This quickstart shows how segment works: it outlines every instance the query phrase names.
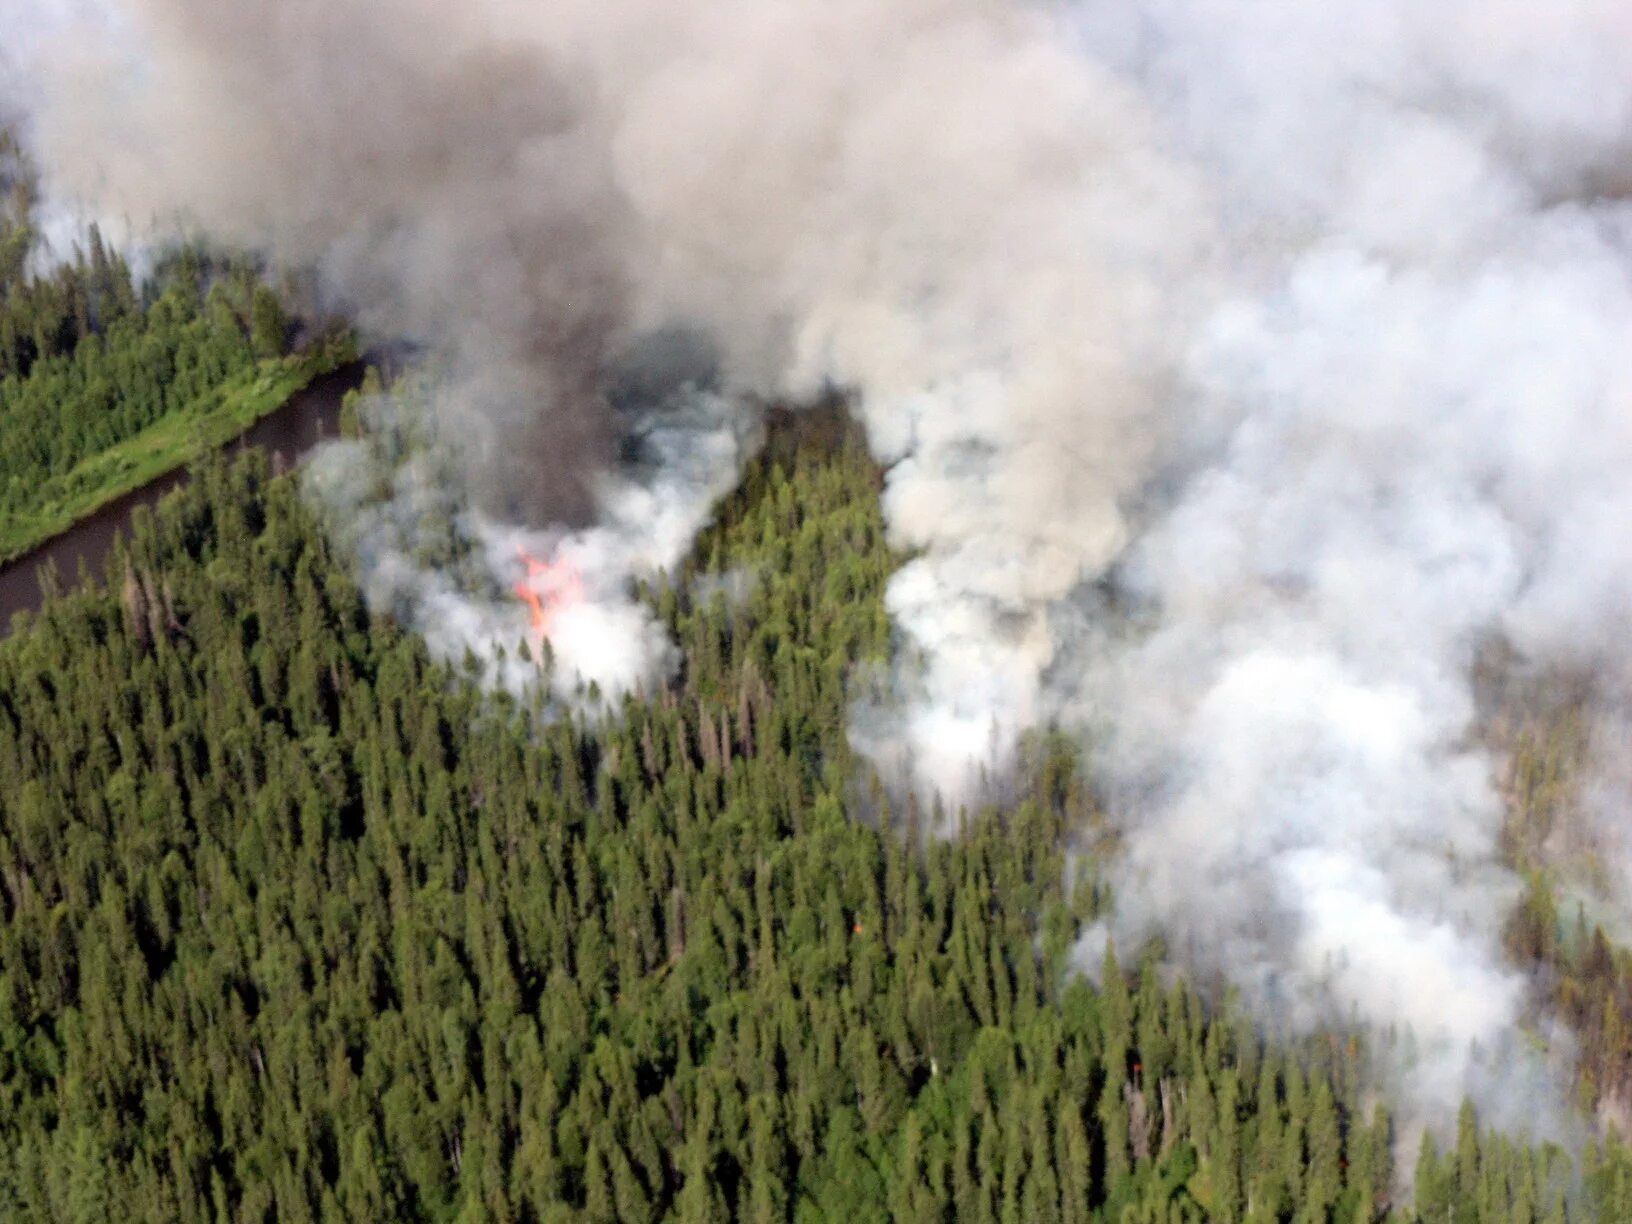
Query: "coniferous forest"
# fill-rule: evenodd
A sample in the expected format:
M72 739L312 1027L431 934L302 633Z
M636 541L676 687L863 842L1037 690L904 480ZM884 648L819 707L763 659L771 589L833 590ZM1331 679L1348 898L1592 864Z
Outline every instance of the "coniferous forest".
M0 629L0 1224L717 1224L1632 1224L1632 669L1618 632L1632 603L1632 313L1628 2L1289 4L532 4L387 0L0 0L0 608L29 607Z
M850 753L845 734L847 672L888 648L880 474L849 427L833 419L780 428L675 579L645 592L684 650L681 678L598 719L548 719L429 660L421 641L370 614L296 492L260 455L211 463L138 526L103 590L69 593L0 646L0 1217L21 1220L786 1220L1610 1222L1632 1219L1632 1157L1614 1140L1571 1153L1484 1134L1470 1107L1442 1147L1428 1137L1407 1176L1391 1115L1365 1095L1365 1046L1337 1035L1283 1048L1146 960L1106 963L1098 989L1067 965L1066 949L1105 899L1089 864L1067 869L1063 846L1096 815L1069 749L1044 737L1031 744L1013 802L966 816L958 836L929 835L930 813L890 806ZM739 600L697 577L727 571L754 577Z
M93 225L70 257L38 270L29 261L44 258L31 222L33 180L12 135L0 128L0 562L18 556L110 499L192 458L204 440L225 441L351 353L343 336L330 338L298 356L290 353L299 333L279 296L251 264L186 247L167 255L141 280Z

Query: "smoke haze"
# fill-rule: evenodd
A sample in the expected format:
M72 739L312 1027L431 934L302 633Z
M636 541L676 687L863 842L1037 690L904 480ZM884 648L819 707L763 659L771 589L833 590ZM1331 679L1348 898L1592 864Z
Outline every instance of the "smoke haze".
M663 676L670 649L629 595L629 577L673 565L753 445L757 402L846 389L888 474L885 507L893 543L913 554L888 591L899 647L889 683L855 712L855 741L903 785L967 796L1027 727L1050 720L1081 731L1125 841L1115 922L1085 945L1164 932L1181 963L1228 977L1261 1014L1296 1029L1331 1020L1410 1029L1422 1040L1412 1091L1430 1103L1498 1085L1481 1058L1513 1044L1524 993L1497 940L1518 885L1499 860L1498 762L1475 733L1474 664L1497 641L1529 667L1595 671L1608 708L1625 702L1632 584L1632 280L1632 10L1607 0L1361 0L1341 7L1176 0L1041 9L981 0L730 0L705 6L629 1L422 0L129 0L116 6L129 39L94 21L44 41L30 109L53 190L113 216L186 224L306 265L373 330L423 340L444 356L437 417L468 496L407 472L383 511L357 500L346 451L329 456L312 480L363 558L365 583L451 654L521 635L521 610L415 564L407 540L427 499L467 523L503 593L517 542L564 548L590 575L584 623L554 635L569 673L621 692ZM634 407L617 402L615 373L674 328L708 339L709 369L658 370ZM620 439L638 426L652 461L633 472L617 462ZM1625 792L1607 785L1593 802L1624 815Z

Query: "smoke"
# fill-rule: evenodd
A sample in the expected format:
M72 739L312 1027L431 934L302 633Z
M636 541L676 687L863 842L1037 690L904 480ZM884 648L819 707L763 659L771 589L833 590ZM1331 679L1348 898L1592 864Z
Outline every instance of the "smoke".
M434 655L459 662L469 652L487 679L520 695L536 689L543 678L558 702L587 713L670 676L679 658L651 610L637 599L630 579L665 572L680 561L715 500L731 491L746 456L758 445L758 422L739 405L684 380L638 411L625 407L624 444L633 456L596 479L597 522L578 528L502 523L481 511L444 420L425 410L425 399L446 404L449 384L437 377L366 401L367 441L339 441L317 451L301 481L338 543L355 558L369 604L422 631ZM520 557L549 558L570 577L571 596L554 608L546 646L527 631L526 616L511 584L521 575Z
M1100 728L1099 766L1126 821L1127 852L1115 929L1127 940L1161 928L1185 957L1224 971L1265 1014L1411 1027L1436 1054L1410 1088L1431 1103L1471 1089L1492 1109L1520 1119L1536 1098L1490 1070L1489 1053L1511 1047L1522 1010L1521 980L1501 963L1497 935L1518 888L1499 860L1498 766L1477 738L1472 678L1479 653L1500 640L1530 669L1587 668L1624 692L1628 660L1618 638L1632 604L1632 558L1616 527L1632 510L1632 303L1624 200L1610 187L1632 141L1632 76L1619 53L1632 29L1624 8L1587 4L1417 5L1371 2L1317 15L1272 5L1241 12L1198 2L1161 6L1138 31L1087 33L1138 77L1214 182L1233 221L1231 288L1186 345L1179 381L1194 440L1117 569L1117 593L1140 617L1137 633L1086 633L1061 649L1072 661L1060 706Z
M118 29L119 15L96 0L0 0L0 126L13 133L27 130L33 106L50 75L49 62L71 42L73 32L91 21L110 34ZM130 251L131 235L118 217L101 216L84 202L49 191L39 197L31 189L24 216L11 216L10 221L28 221L35 240L26 269L30 273L42 273L84 244L89 223L102 220L106 236L126 246L126 255L137 266L144 265L139 252ZM32 182L31 167L24 165L0 165L0 189L19 178Z
M322 271L327 287L374 330L419 339L442 353L435 464L404 464L381 502L354 451L335 451L310 479L363 561L365 585L450 656L521 636L514 548L564 551L588 576L580 623L551 634L570 679L623 691L664 675L671 649L629 594L631 578L672 565L755 441L756 403L846 389L888 474L884 503L893 543L913 556L888 589L899 640L892 675L856 709L855 741L904 785L966 797L1039 721L1080 729L1123 836L1116 919L1093 940L1163 934L1184 964L1235 981L1258 1012L1294 1029L1352 1021L1417 1035L1413 1091L1427 1102L1500 1086L1491 1061L1516 1044L1524 992L1496 937L1517 885L1498 857L1497 762L1476 732L1475 660L1500 642L1528 667L1594 670L1609 695L1628 689L1619 635L1632 604L1632 481L1632 285L1627 278L1632 15L1609 0L1361 0L1338 8L1177 0L1040 9L986 0L729 0L705 6L625 1L421 0L124 0L130 40L81 34L50 56L36 103L36 136L57 187L116 215L184 222ZM472 541L478 580L424 563L415 541L433 510ZM644 359L677 333L707 337L707 370Z

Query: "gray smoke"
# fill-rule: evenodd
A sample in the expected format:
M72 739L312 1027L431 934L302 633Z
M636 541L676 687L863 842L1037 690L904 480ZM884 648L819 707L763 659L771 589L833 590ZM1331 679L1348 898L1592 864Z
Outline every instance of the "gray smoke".
M1084 35L1138 78L1218 188L1232 228L1230 290L1188 340L1179 378L1194 445L1119 566L1120 595L1144 614L1142 631L1061 645L1074 661L1059 707L1102 727L1101 766L1126 821L1128 850L1116 929L1126 937L1164 928L1185 956L1222 968L1268 1013L1410 1026L1438 1055L1410 1085L1426 1099L1503 1085L1474 1054L1512 1047L1522 984L1500 961L1497 934L1518 886L1498 860L1498 767L1476 737L1471 675L1480 650L1502 640L1531 668L1591 668L1624 692L1629 660L1619 640L1632 606L1632 556L1620 525L1632 520L1632 304L1626 202L1611 186L1632 149L1632 72L1621 54L1632 28L1627 9L1587 3L1407 4L1376 0L1335 11L1177 3L1150 9L1136 28Z
M37 136L57 188L122 216L176 218L322 272L371 327L435 344L449 371L436 414L471 491L454 503L502 588L515 538L584 549L604 632L576 671L634 687L665 668L665 644L628 598L629 576L672 564L752 444L755 401L846 388L888 473L885 506L894 544L914 554L888 591L900 639L893 675L856 713L856 742L905 784L962 797L1039 721L1081 729L1125 840L1112 935L1125 944L1160 929L1183 964L1228 976L1262 1014L1292 1028L1349 1021L1415 1032L1419 1099L1499 1087L1490 1058L1514 1046L1524 994L1496 938L1517 885L1498 857L1497 762L1476 733L1474 661L1498 641L1532 668L1594 669L1611 695L1628 685L1618 637L1631 607L1632 283L1628 280L1632 11L1598 0L1361 0L1342 6L1178 0L1039 9L987 0L724 0L714 3L369 0L125 0L130 39L60 39L37 104ZM519 633L520 610L418 566L400 540L415 506L444 492L410 474L375 521L348 494L343 455L326 478L369 565L365 580L448 650ZM628 416L615 402L620 362L674 328L710 338L714 368L657 396L684 405L661 466L630 475L613 462ZM648 546L653 497L672 530Z
M0 125L12 133L27 136L32 111L51 73L51 58L86 21L94 21L102 32L117 29L118 14L104 7L99 0L0 0ZM35 238L27 270L38 274L72 255L77 246L84 247L90 222L102 222L105 236L116 241L135 270L146 271L146 263L121 218L107 216L84 201L54 192L30 199L29 216L7 219L28 222ZM25 177L32 167L0 167L0 182L10 169Z

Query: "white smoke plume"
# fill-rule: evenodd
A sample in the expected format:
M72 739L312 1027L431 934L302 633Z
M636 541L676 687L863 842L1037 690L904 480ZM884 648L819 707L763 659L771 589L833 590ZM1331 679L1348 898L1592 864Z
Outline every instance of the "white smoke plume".
M393 443L406 434L408 458L392 464L366 442L342 441L321 448L307 466L302 483L342 546L355 556L368 602L421 630L434 654L454 661L473 653L486 678L519 695L536 689L541 678L539 648L512 583L521 577L520 557L548 558L568 576L573 598L557 599L548 638L550 692L560 704L588 712L668 677L679 660L652 612L635 597L630 578L667 572L683 557L715 500L731 490L746 456L757 446L757 422L728 400L683 386L677 399L646 415L639 437L643 461L604 475L593 488L598 518L589 526L541 528L498 522L473 507L468 487L414 431L437 424L407 406L425 394L420 387L363 404L371 435ZM457 564L435 564L456 540L464 552ZM390 481L389 495L381 497L377 481ZM541 596L561 595L544 585Z
M106 37L120 30L120 14L99 0L0 0L0 124L13 131L21 128L26 136L33 107L51 75L49 67L53 54L71 43L74 33L90 23ZM40 274L86 245L88 227L93 221L101 223L105 237L122 246L127 261L138 270L146 269L146 259L124 218L103 212L91 202L51 190L32 200L29 221L36 240L27 270Z
M1260 1012L1296 1029L1331 1020L1413 1030L1426 1052L1418 1095L1454 1096L1515 1038L1523 992L1497 941L1516 884L1498 860L1497 764L1475 733L1474 659L1499 639L1531 666L1588 669L1622 692L1630 671L1618 638L1632 604L1631 360L1632 10L1608 0L1359 0L1343 6L1179 0L1037 8L994 0L734 0L686 6L643 1L123 0L140 62L84 29L51 59L36 106L38 145L58 187L126 217L174 217L322 271L370 326L435 345L452 374L440 408L477 496L455 508L491 546L496 591L519 533L568 533L627 631L582 647L583 667L632 685L663 672L665 646L627 601L629 576L671 562L751 442L754 401L847 389L889 474L885 502L894 543L916 554L890 586L899 663L883 698L857 710L857 742L912 786L965 796L982 769L1001 769L1022 729L1049 720L1082 729L1125 839L1113 933L1124 942L1160 930L1182 963L1233 979ZM709 458L630 479L614 460L631 416L607 389L611 371L676 326L708 337L711 370L680 399L721 409L678 453ZM508 610L417 566L357 509L368 582L449 651L505 635ZM674 547L645 549L647 511L626 506L664 486ZM409 478L390 513L398 525L424 492Z
M1632 282L1622 176L1632 141L1632 74L1625 59L1632 19L1620 5L1405 3L1375 1L1333 10L1176 3L1150 10L1136 31L1099 29L1085 35L1136 75L1218 189L1230 221L1231 288L1186 346L1179 395L1196 441L1118 566L1118 595L1140 610L1143 631L1071 646L1061 704L1101 726L1100 762L1128 832L1117 928L1126 937L1162 928L1186 957L1222 968L1265 1013L1409 1026L1438 1053L1413 1087L1429 1100L1477 1088L1488 1105L1536 1110L1468 1051L1512 1048L1522 983L1500 960L1498 933L1518 887L1498 861L1498 767L1476 739L1472 675L1478 651L1501 638L1532 667L1595 668L1611 690L1629 675L1621 633L1632 604L1632 556L1620 524L1632 521Z

